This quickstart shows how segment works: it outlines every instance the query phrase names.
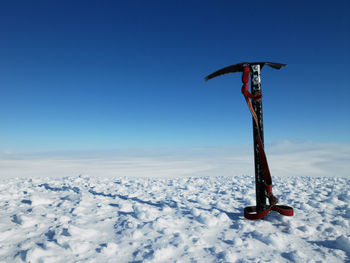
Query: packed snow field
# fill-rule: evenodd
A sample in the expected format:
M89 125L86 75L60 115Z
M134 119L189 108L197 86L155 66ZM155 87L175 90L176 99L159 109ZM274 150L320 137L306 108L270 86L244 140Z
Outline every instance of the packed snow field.
M310 177L274 178L274 193L280 199L280 203L294 207L296 214L292 217L284 217L272 211L264 220L250 221L245 219L242 214L244 206L255 205L254 178L250 176L224 177L188 177L163 179L157 178L101 178L81 176L61 178L16 178L3 180L0 186L0 262L255 262L350 262L350 180L345 178L318 178Z

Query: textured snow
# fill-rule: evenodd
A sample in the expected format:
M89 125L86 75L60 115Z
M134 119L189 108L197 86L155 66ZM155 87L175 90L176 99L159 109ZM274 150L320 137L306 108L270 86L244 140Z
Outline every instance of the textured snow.
M350 260L350 180L345 178L307 177L274 177L274 192L282 204L293 206L295 210L294 217L284 217L272 211L264 220L248 221L243 216L243 207L255 204L254 178L250 176L224 177L187 177L163 179L159 178L130 178L126 177L102 178L80 176L60 178L11 178L3 180L0 186L0 262L255 262L345 262Z

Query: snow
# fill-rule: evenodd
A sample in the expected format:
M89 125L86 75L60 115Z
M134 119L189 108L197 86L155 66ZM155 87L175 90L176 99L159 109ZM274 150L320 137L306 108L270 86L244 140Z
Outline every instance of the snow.
M282 216L275 212L270 212L265 219L256 221L246 220L243 216L243 207L255 204L254 178L250 176L232 176L202 177L198 176L171 178L125 177L110 177L104 178L84 176L56 178L49 177L31 178L11 178L3 179L0 185L0 262L256 262L350 262L350 179L337 177L273 177L275 195L279 198L280 204L291 205L295 210L295 215L291 217Z

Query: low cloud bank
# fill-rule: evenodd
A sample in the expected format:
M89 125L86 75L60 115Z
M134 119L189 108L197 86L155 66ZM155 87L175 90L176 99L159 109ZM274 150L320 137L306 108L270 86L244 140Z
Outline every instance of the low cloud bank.
M103 177L117 177L121 176L144 177L170 177L193 176L228 176L245 174L250 175L254 174L254 166L253 151L251 146L244 147L218 148L157 149L129 150L101 151L71 152L27 153L18 153L2 152L0 156L0 177L59 177L83 175ZM306 143L297 143L289 141L284 141L278 143L266 145L266 151L272 176L312 176L345 177L350 178L350 145Z

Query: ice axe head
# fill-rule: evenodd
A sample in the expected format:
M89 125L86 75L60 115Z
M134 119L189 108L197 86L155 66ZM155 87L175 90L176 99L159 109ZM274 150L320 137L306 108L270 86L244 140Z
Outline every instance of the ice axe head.
M282 67L286 66L286 64L275 63L271 62L242 62L240 63L225 67L209 75L205 78L205 81L207 81L215 77L226 74L231 73L239 72L243 72L244 68L244 66L248 66L250 67L254 65L260 65L260 69L265 65L267 65L275 69L279 69Z

